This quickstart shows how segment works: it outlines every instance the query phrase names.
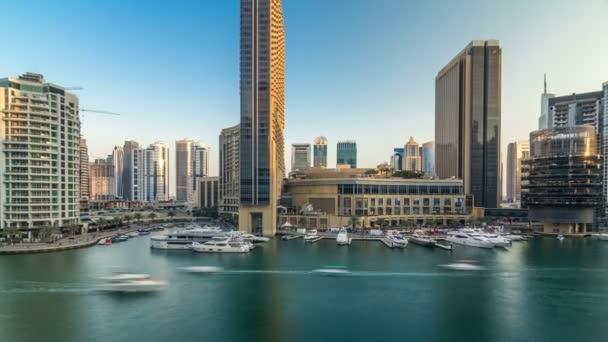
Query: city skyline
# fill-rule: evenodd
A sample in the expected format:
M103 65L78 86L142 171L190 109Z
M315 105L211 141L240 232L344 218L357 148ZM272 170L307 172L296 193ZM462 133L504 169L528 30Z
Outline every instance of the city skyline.
M434 140L434 77L444 64L472 39L499 39L503 48L502 125L501 150L504 163L507 142L525 139L528 132L536 129L540 112L539 98L543 90L543 74L547 73L548 91L558 96L577 91L592 91L608 79L608 66L599 62L608 52L608 47L596 44L602 37L601 15L608 9L608 3L599 0L587 3L585 9L569 3L555 9L548 1L529 4L517 2L463 6L477 14L497 13L495 17L483 17L459 27L446 28L466 10L454 4L415 4L417 17L409 21L408 4L400 1L388 1L380 9L365 1L352 1L350 13L335 20L341 7L338 3L284 1L283 7L287 37L286 122L285 147L297 142L313 142L314 137L322 134L329 138L328 167L335 166L335 142L354 138L358 144L358 162L364 167L371 167L388 160L388 152L414 134L419 142ZM145 146L155 141L162 141L169 145L183 137L207 142L217 152L217 137L221 129L238 123L238 49L239 7L238 0L167 8L159 5L143 9L147 15L137 19L140 28L134 28L111 9L119 4L80 4L72 8L75 21L66 21L63 14L47 4L32 6L15 3L7 4L8 25L16 24L25 16L45 19L36 21L20 34L26 37L53 35L55 43L73 48L64 50L58 49L47 59L41 59L17 39L9 39L5 44L8 49L19 49L23 53L0 56L3 76L16 76L28 71L39 72L61 85L85 87L77 93L83 107L121 112L121 117L83 114L83 132L89 146L90 161L107 156L114 146L131 139ZM162 100L167 78L184 86L176 101ZM360 48L364 44L384 53L374 55L374 63ZM210 176L218 174L218 154L211 153ZM384 139L364 131L373 123ZM435 26L426 30L419 29L417 24L425 20ZM306 22L311 15L315 16L316 28L310 30ZM550 21L568 18L566 24L557 28ZM320 40L330 51L321 52L314 48ZM340 124L346 117L356 119L357 125ZM82 25L83 33L70 32L71 25ZM139 7L124 5L125 13L135 13ZM594 54L581 56L578 52L593 48ZM362 88L364 84L377 84L383 84L375 89ZM165 23L155 27L161 14L167 17ZM321 75L325 81L322 86L312 86ZM572 58L580 58L577 68L571 68ZM93 32L95 44L84 40ZM289 166L290 150L286 149L285 162ZM413 45L419 50L416 54L407 53ZM201 42L193 45L188 40L194 37ZM546 46L550 46L555 53L546 54ZM176 194L172 178L170 194ZM176 110L183 117L175 121ZM378 111L387 119L378 120ZM183 23L168 28L179 19ZM105 27L111 21L117 28ZM366 33L353 36L353 30ZM320 5L325 13L316 13ZM94 21L88 13L97 13ZM73 46L80 47L75 55ZM510 25L516 19L518 27ZM170 169L175 170L174 158Z

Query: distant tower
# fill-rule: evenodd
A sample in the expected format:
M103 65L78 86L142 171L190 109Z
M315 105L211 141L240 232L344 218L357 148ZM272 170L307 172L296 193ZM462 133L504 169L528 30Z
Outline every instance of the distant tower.
M422 163L419 146L416 142L413 137L410 137L409 141L404 147L403 170L410 171L422 171Z
M547 93L547 87L546 72L544 75L544 91L541 95L541 113L539 119L539 129L544 129L549 128L550 124L549 125L550 120L549 115L549 99L555 97L555 94Z
M326 137L322 136L317 136L314 141L313 156L313 166L316 168L327 168L327 146L328 142Z

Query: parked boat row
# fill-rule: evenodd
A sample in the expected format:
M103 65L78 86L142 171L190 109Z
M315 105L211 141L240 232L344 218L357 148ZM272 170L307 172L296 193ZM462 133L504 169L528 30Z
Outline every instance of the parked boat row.
M165 235L153 236L150 239L150 247L154 249L191 250L198 252L215 253L245 253L251 251L254 247L254 243L261 243L269 241L269 238L246 233L231 231L224 231L218 227L196 227L184 230L172 232Z

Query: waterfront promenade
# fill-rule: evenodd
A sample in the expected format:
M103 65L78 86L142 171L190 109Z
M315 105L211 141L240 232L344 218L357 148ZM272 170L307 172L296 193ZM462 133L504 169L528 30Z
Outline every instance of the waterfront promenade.
M24 243L8 244L0 246L0 254L15 254L38 253L53 252L86 247L94 245L100 240L106 238L114 236L118 234L125 234L136 230L140 228L139 224L133 226L129 226L116 230L117 229L98 232L93 232L77 235L65 237L51 243Z

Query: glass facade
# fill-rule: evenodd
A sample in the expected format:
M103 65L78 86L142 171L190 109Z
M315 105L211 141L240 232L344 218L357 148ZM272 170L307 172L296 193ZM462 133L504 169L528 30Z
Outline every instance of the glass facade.
M441 178L455 177L464 180L465 191L473 194L476 206L496 208L500 197L500 124L501 102L501 49L496 40L474 41L441 70L436 78L436 128L435 132L436 142L436 173Z
M316 168L327 168L327 140L324 136L320 136L315 138L314 142L313 151L313 166Z
M337 164L348 164L352 168L357 168L357 149L356 142L352 141L346 141L342 142L338 142L337 147Z
M241 0L240 37L240 98L241 110L240 133L240 203L248 205L261 205L276 204L280 193L281 183L285 172L284 157L284 35L281 1L261 0Z

